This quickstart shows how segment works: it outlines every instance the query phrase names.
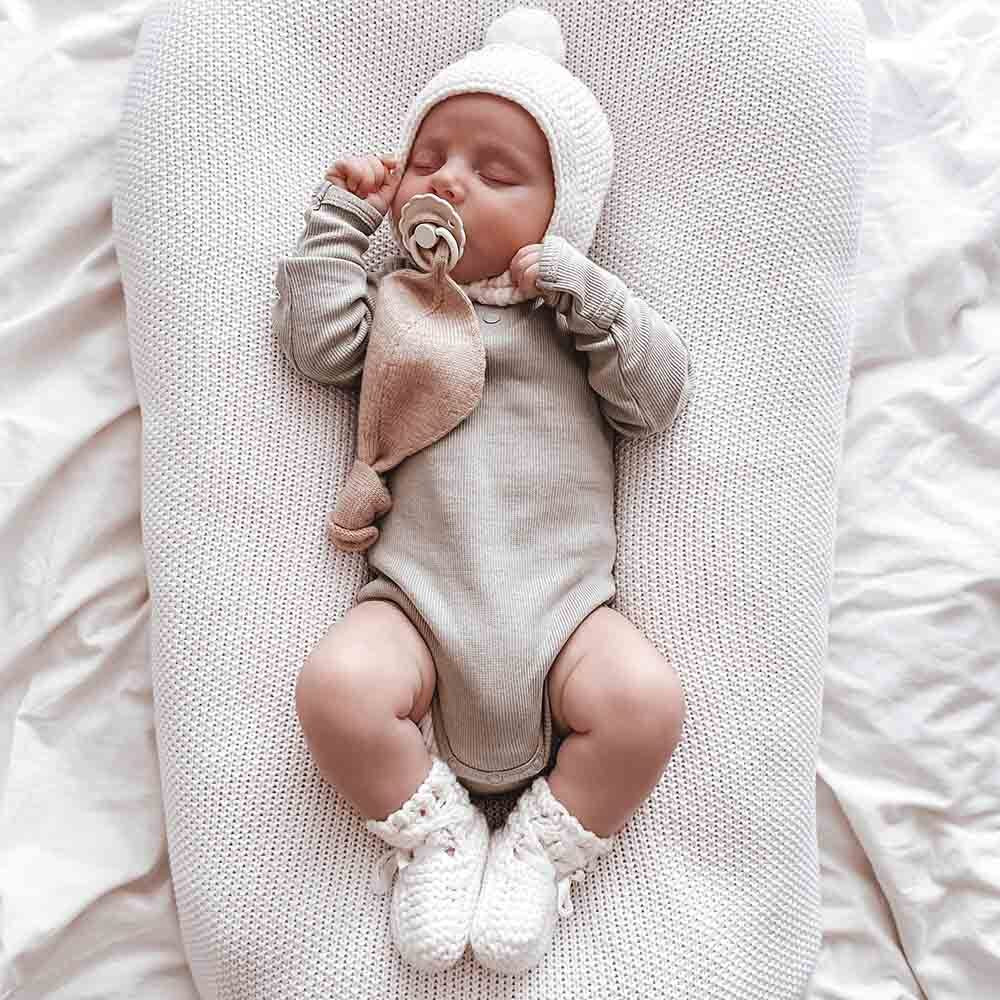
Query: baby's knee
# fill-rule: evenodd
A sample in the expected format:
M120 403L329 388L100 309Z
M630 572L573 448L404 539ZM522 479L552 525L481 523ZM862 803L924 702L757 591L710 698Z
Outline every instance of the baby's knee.
M309 654L301 668L296 683L295 695L296 713L307 734L313 726L332 727L357 727L373 717L372 702L377 686L373 684L373 673L370 663L366 663L359 651L346 644L339 645L326 638Z
M614 695L608 700L613 707L622 739L639 744L655 752L664 752L668 758L680 741L686 712L686 703L681 685L674 669L663 657L637 664L631 670L622 670L617 679Z

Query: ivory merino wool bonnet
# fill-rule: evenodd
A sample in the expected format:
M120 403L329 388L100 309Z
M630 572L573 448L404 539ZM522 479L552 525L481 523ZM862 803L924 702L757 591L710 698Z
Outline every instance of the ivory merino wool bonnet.
M437 103L457 94L482 92L506 98L520 105L533 116L548 142L554 177L555 201L546 235L558 235L584 254L588 254L611 179L614 164L613 139L606 115L589 87L565 68L565 48L558 20L548 11L531 8L512 8L496 19L487 30L483 46L439 71L415 97L405 117L398 159L401 171L406 168L414 139L425 116ZM396 219L392 217L392 230L397 243L403 247Z

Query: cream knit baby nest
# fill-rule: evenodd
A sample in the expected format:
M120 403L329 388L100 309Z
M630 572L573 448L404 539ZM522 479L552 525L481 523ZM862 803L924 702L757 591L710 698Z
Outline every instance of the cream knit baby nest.
M514 986L467 959L433 981L434 997L793 999L808 982L820 937L814 787L840 449L852 326L851 277L856 252L867 130L862 23L851 0L686 1L650 5L550 3L567 39L567 65L595 90L615 133L618 166L590 256L678 324L693 355L692 403L667 435L617 445L618 607L672 660L689 702L684 738L658 787L584 884L541 966ZM335 154L393 148L407 102L432 72L466 52L508 3L428 0L360 5L332 0L219 1L163 4L144 24L124 107L116 164L115 225L143 423L143 525L153 608L151 652L165 811L181 929L196 982L204 997L231 999L414 997L433 987L400 961L388 936L388 898L370 894L367 878L381 845L315 769L294 716L294 683L302 660L366 580L364 556L331 547L323 523L354 456L357 393L314 385L291 371L273 340L270 324L275 259L294 245L309 192ZM393 249L385 226L369 251L373 268ZM487 804L494 826L513 800Z

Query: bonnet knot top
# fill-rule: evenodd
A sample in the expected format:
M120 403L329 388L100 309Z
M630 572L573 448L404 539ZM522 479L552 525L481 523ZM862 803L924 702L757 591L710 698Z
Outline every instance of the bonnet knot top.
M485 45L498 44L517 44L529 49L534 49L552 59L561 65L565 65L565 46L560 26L556 18L548 11L531 8L513 8L500 16L490 25L485 36Z

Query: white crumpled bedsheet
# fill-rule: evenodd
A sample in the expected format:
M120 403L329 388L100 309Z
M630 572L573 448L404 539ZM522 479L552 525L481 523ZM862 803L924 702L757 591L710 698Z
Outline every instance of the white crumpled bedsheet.
M826 939L809 996L815 1000L990 1000L1000 996L1000 244L1000 5L994 2L867 2L873 145L858 281L858 316L842 468L817 790Z
M111 237L111 155L130 59L147 2L0 0L0 582L0 998L35 1000L194 1000L196 995L182 952L167 862L147 651L150 608L140 530L140 418L130 366L120 274Z
M1000 7L988 0L866 2L873 109L873 149L858 281L858 321L845 438L817 793L825 936L809 1000L988 1000L1000 992L1000 310ZM194 1000L180 942L167 862L147 660L149 605L139 522L140 416L130 369L120 277L111 236L111 156L121 98L141 18L150 2L0 0L0 681L0 1000Z

